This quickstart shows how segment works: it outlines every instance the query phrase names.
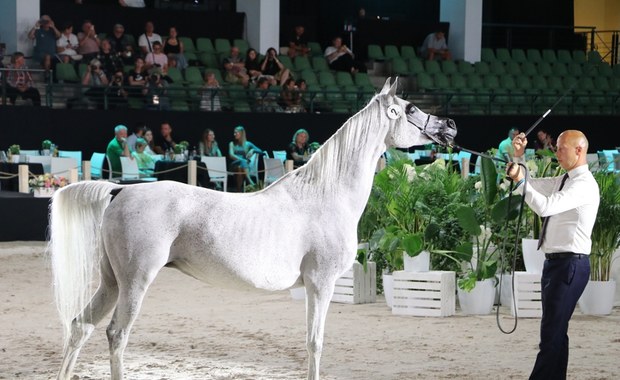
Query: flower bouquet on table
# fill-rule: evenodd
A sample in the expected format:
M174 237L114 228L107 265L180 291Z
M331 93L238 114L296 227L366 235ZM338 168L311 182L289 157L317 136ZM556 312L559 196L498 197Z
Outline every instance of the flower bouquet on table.
M64 177L58 176L54 176L49 173L44 173L46 174L35 176L29 180L29 185L35 197L51 197L56 189L63 187L69 184L68 180Z

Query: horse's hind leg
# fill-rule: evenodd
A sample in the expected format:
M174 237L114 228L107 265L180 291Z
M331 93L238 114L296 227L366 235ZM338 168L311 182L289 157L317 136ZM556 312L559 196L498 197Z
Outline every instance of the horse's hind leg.
M68 379L70 378L81 348L90 336L95 327L101 320L112 308L116 302L118 295L118 288L110 267L105 258L102 262L102 279L99 287L90 302L80 315L72 321L71 334L69 341L64 351L63 359L60 370L58 375L58 379Z
M123 355L127 344L130 331L133 324L139 313L144 297L149 286L155 278L160 268L147 273L136 274L136 278L126 277L127 284L120 283L119 288L119 295L118 302L111 321L106 331L109 344L110 353L111 375L111 380L119 380L123 379Z

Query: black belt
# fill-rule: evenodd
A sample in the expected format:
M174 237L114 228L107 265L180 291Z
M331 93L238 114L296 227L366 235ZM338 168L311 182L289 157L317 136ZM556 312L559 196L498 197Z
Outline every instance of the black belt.
M559 259L576 258L580 259L589 257L587 256L589 255L584 254L568 252L559 252L555 253L545 253L546 260L547 259Z

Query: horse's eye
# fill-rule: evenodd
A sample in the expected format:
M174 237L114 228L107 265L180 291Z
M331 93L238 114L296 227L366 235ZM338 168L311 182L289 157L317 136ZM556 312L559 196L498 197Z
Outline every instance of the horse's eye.
M416 111L416 107L411 103L409 103L406 107L406 113L414 113Z

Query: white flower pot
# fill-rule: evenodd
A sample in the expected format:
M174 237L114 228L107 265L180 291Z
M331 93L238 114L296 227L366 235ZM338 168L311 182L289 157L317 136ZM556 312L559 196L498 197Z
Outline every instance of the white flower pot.
M389 274L383 274L382 279L383 277L383 290L385 297L386 302L388 307L392 309L393 299L393 275Z
M425 250L414 257L409 256L406 252L403 252L404 271L409 272L428 272L430 269L430 252Z
M499 294L499 301L502 306L506 306L510 307L512 304L512 273L503 273L501 277L501 294ZM498 294L500 290L498 285L497 290ZM498 276L499 278L499 273Z
M305 287L296 287L298 288L293 288L289 289L290 295L292 299L293 300L297 301L298 300L305 300L306 295L305 292Z
M51 188L38 188L33 190L35 191L33 192L34 196L35 197L39 198L43 198L48 197L46 198L52 197L55 191L55 189Z
M483 315L490 314L494 305L495 294L494 279L488 279L476 282L476 286L469 293L459 288L458 291L458 296L460 307L464 314L471 315Z
M580 309L584 314L591 315L609 315L611 312L613 307L616 284L614 280L608 281L589 281L583 293L578 302Z
M11 162L14 163L19 163L20 161L20 155L18 154L13 154L11 158Z
M545 255L541 250L537 250L538 239L527 239L523 238L522 241L522 248L525 267L527 273L542 274L545 259Z
M50 156L51 154L51 153L50 149L42 149L42 156Z

